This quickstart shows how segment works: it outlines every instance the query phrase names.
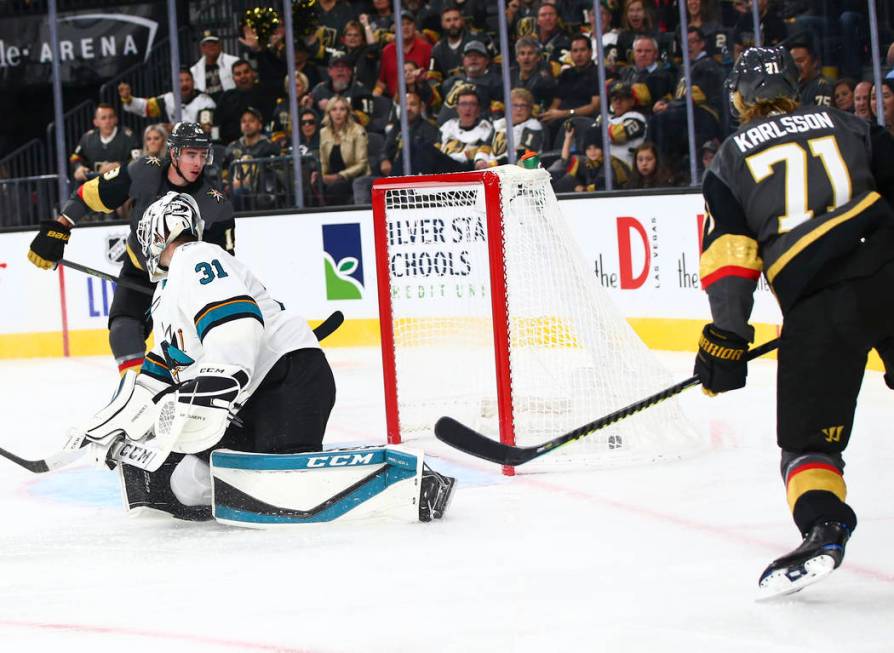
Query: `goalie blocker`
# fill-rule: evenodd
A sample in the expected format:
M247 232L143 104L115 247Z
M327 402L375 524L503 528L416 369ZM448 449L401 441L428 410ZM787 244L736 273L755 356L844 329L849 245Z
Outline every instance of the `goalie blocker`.
M451 499L456 479L437 473L425 463L423 452L405 448L388 446L292 454L245 453L223 449L212 452L210 468L194 455L169 459L161 469L151 474L127 465L119 466L127 509L133 514L148 511L166 513L185 520L205 520L213 517L222 523L253 528L375 518L393 518L426 521L442 517Z

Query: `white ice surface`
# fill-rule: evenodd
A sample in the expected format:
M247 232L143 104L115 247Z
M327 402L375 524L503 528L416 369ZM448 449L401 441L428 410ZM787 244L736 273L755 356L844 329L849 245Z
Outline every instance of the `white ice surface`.
M847 456L849 497L861 520L842 567L827 580L788 599L767 605L754 602L757 576L771 559L793 548L799 540L785 504L775 444L774 361L753 362L747 389L712 399L690 389L682 403L694 422L711 434L712 450L687 461L625 469L501 476L495 467L434 444L434 467L459 478L457 494L446 519L431 524L377 523L307 526L285 532L258 531L154 519L130 519L122 512L116 474L83 466L36 476L0 459L0 651L311 651L470 651L853 652L894 650L894 445L894 397L876 372L867 375ZM0 445L31 458L49 454L61 444L67 427L90 415L110 397L117 376L110 358L0 361ZM380 443L384 435L380 370L373 350L329 350L340 390L326 442ZM660 354L661 359L681 380L691 373L691 354Z

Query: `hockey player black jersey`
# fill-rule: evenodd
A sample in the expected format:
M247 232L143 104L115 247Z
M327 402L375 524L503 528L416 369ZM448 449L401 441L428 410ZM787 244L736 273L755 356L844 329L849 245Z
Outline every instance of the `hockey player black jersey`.
M889 160L894 153L891 137L882 130L850 114L832 108L803 106L790 113L769 116L747 123L722 144L704 179L703 188L707 210L700 267L701 283L707 291L716 325L750 340L753 336L747 324L752 306L752 294L762 271L785 313L800 297L837 281L869 275L894 256L894 212L886 200L894 197L894 177ZM863 256L847 256L862 247Z
M131 229L127 242L127 252L132 262L137 268L145 269L143 255L136 239L136 227L140 218L151 203L169 191L189 193L196 201L205 224L203 241L215 243L233 254L235 221L231 202L202 175L193 183L186 186L175 186L168 181L168 168L171 162L153 157L143 157L127 166L112 170L83 184L75 190L62 209L63 214L76 223L89 211L108 213L122 205L130 198L135 200L130 220Z

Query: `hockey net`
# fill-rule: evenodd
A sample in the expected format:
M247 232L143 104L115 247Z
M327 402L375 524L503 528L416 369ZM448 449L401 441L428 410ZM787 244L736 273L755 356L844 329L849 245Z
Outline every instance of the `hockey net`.
M432 437L434 421L446 414L495 439L523 446L538 444L665 388L672 382L587 269L563 219L546 171L504 166L483 172L387 179L376 183L373 193L387 422L390 442ZM577 463L600 466L680 456L700 446L701 439L672 399L543 457L544 464Z

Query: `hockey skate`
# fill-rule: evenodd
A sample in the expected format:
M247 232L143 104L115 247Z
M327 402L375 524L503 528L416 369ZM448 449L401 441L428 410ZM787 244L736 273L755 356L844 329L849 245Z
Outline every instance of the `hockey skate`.
M759 583L759 593L758 600L764 600L797 592L807 586L823 579L841 564L850 532L847 526L838 522L824 522L816 525L807 533L801 545L788 554L773 561L762 574Z
M419 504L419 520L425 522L442 518L451 500L456 479L437 473L425 463L422 474Z

